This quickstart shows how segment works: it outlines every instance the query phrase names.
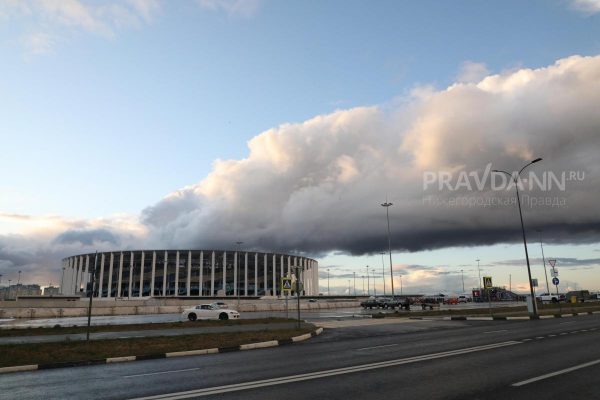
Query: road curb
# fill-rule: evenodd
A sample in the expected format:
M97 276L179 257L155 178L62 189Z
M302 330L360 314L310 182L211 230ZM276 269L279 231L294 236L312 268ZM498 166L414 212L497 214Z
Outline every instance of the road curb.
M583 315L589 315L600 314L600 311L587 311L585 312L560 314L542 315L535 318L528 316L476 316L472 317L464 316L446 316L441 318L442 320L449 321L480 321L513 320L534 320L541 319L564 318L573 317ZM421 317L411 317L410 319L425 319L427 318ZM433 320L436 320L440 318L430 318Z
M192 356L240 351L281 346L303 341L319 335L323 332L323 328L321 327L312 332L287 339L245 344L230 347L203 349L175 352L151 354L135 356L125 356L113 357L102 359L83 361L24 365L18 366L0 367L0 374L7 373L61 368L86 366L125 362L185 356Z

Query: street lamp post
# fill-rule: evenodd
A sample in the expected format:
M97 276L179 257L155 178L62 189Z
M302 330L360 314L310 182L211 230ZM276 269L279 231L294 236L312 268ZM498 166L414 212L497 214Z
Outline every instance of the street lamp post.
M365 278L363 274L362 276L362 294L364 297L365 293L365 282L364 278Z
M356 274L357 273L353 272L353 282L354 296L356 296Z
M402 275L400 275L400 287L401 291L400 294L403 295L403 284Z
M327 270L327 295L330 296L330 284L329 282L330 276L329 272L331 271L328 269Z
M388 203L386 199L386 202L380 205L386 208L387 227L388 239L388 247L390 262L390 267L391 285L392 299L395 295L394 290L393 269L391 250L391 237L390 233L389 212L389 207L393 205L393 203L389 202Z
M351 292L351 288L350 281L348 278L348 294L349 296Z
M529 261L526 237L519 194L518 183L520 175L529 165L542 161L542 158L537 158L530 162L523 167L519 171L515 177L514 175L502 170L494 170L491 172L499 173L503 173L509 176L513 181L515 185L518 206L521 225L522 230L522 234L526 258L530 290L530 293L532 301L532 310L533 308L532 316L534 319L538 319L538 313L532 281L530 263Z
M463 269L461 269L461 273L462 285L462 290L463 294L465 292L464 281L464 276Z
M547 288L547 293L550 294L548 277L547 274L547 270L545 264L545 260L543 244L542 235L542 231L543 230L539 229L536 231L540 233L540 243L543 260L543 265L544 269L545 277Z
M375 269L373 268L371 272L373 273L373 284L374 296L377 296L376 287L376 278Z
M382 272L383 284L384 296L386 296L386 290L385 273L385 267L384 258L385 252L381 252L382 260Z

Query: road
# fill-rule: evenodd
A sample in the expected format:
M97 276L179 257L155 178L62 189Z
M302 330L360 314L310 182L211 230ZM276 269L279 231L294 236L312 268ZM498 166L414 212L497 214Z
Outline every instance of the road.
M0 375L0 399L129 399L156 396L151 399L213 398L226 399L352 399L375 398L434 399L543 399L599 398L597 372L600 365L600 315L590 315L568 318L527 321L407 321L400 323L350 326L326 329L322 335L302 343L275 348L192 357L186 357Z

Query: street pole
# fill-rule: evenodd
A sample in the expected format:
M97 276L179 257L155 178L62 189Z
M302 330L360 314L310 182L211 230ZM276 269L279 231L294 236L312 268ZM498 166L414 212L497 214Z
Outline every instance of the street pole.
M365 282L364 278L365 278L363 274L362 276L362 294L364 297L365 293Z
M353 272L353 282L354 296L356 296L356 274L357 273Z
M518 206L521 225L522 231L523 242L525 251L528 274L530 290L530 293L532 301L532 307L533 311L531 316L534 320L539 318L533 285L530 265L527 246L526 237L522 213L520 198L518 187L518 182L521 172L530 165L538 162L542 160L542 158L537 158L526 165L517 173L515 177L507 172L499 170L494 170L491 172L503 173L509 176L513 181L515 185Z
M348 294L350 297L351 289L350 281L348 278L348 288L349 292L348 290Z
M537 230L540 234L540 243L542 254L543 260L543 264L546 282L547 288L547 293L550 294L548 277L547 275L547 271L545 263L545 259L543 245L542 234L542 230Z
M384 258L385 252L381 252L382 260L382 272L383 282L384 296L387 296L386 290L385 273L385 267Z
M329 271L331 270L327 269L327 295L330 296L330 289L329 278L330 278Z
M375 271L376 270L372 269L373 277L373 284L374 296L377 296L376 288L376 284Z
M297 305L297 329L301 329L300 310L300 279L299 266L295 266L296 280L296 285Z
M392 297L393 299L395 295L394 291L393 268L392 260L391 247L391 236L390 232L389 213L389 207L393 205L393 203L389 202L388 203L386 198L386 202L381 204L382 206L386 208L387 227L388 239L388 248L390 261L390 265L391 287Z
M92 301L94 294L94 290L95 276L97 265L97 250L96 252L94 262L94 267L92 273L91 282L91 286L89 296L88 317L86 335L86 341L89 342L89 340L91 321L92 305Z
M462 269L461 270L462 287L462 291L463 293L465 292L464 279L464 274Z
M20 282L21 272L23 271L19 270L18 273L18 280L17 284L16 295L15 299L18 299L20 286Z

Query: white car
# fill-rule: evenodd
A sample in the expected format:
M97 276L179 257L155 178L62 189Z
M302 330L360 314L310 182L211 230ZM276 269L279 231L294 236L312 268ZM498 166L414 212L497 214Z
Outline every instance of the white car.
M235 310L223 309L218 306L214 304L201 304L184 310L182 313L182 318L186 318L191 321L196 321L197 319L204 320L214 319L218 320L239 319L241 314Z

